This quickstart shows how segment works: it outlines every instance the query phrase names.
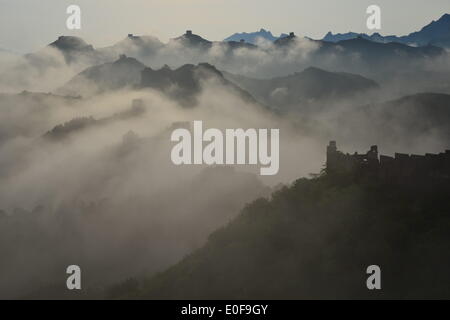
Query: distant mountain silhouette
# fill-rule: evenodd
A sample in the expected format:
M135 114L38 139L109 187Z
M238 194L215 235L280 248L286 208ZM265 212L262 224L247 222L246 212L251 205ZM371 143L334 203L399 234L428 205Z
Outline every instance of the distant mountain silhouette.
M168 96L177 100L184 106L194 106L196 103L196 97L202 90L201 81L213 80L222 85L232 90L247 102L256 103L256 100L247 92L225 78L222 73L213 66L207 63L201 63L198 65L187 64L173 70L167 65L160 69L156 70L146 66L134 58L121 55L119 59L114 62L112 62L90 67L78 74L57 91L60 94L72 96L90 96L113 90L152 88L160 91L164 93Z
M248 43L255 44L257 43L257 39L260 38L267 40L272 42L278 39L280 37L276 37L269 31L264 30L266 29L261 29L258 31L249 33L245 32L241 33L236 33L223 40L226 41L232 41L239 42L243 40Z
M449 48L450 46L450 14L444 14L439 20L433 21L429 24L421 29L420 31L411 33L405 36L383 36L378 33L375 33L371 35L364 34L360 34L352 32L341 34L342 33L334 34L329 31L323 39L324 41L335 42L352 39L359 37L362 37L369 40L382 43L397 42L409 45L419 46L434 45Z
M297 72L293 74L286 76L268 79L254 79L242 76L225 73L225 77L234 82L244 89L251 93L256 99L267 105L275 107L280 111L287 111L291 108L304 108L318 104L322 104L326 101L336 101L340 99L349 98L368 91L378 89L378 84L374 81L355 74L336 72L330 72L317 68L310 67L301 72Z
M141 83L141 87L146 88L151 88L159 90L178 101L185 106L194 106L196 103L196 97L202 90L201 81L213 80L232 90L247 102L256 103L255 99L247 92L225 78L222 73L213 66L207 63L201 63L197 65L187 64L177 69L173 70L167 65L157 71L150 68L145 68L142 72Z
M365 39L361 37L353 39L340 41L335 44L327 44L326 42L322 49L335 48L337 44L347 50L350 50L354 53L359 53L365 56L377 56L380 60L384 57L397 55L401 55L403 58L414 57L436 56L445 53L445 51L438 47L429 45L421 47L413 47L399 43L380 43Z
M66 52L75 51L92 51L94 50L92 45L87 44L82 38L71 36L61 36L55 41L48 45L56 48L62 51L68 51Z
M212 46L212 42L201 37L201 36L194 34L191 30L187 30L186 33L179 37L170 40L170 41L181 44L181 45L189 47L198 47L206 49L211 47Z
M84 40L78 37L68 36L61 36L55 41L48 46L58 49L64 56L67 62L69 63L77 59L81 55L94 55L95 51L92 45L87 44Z
M444 14L438 21L434 21L417 32L412 33L407 36L401 38L402 42L420 45L428 45L426 44L438 45L441 43L448 43L450 40L450 14Z
M330 31L324 36L323 41L334 42L338 42L343 40L347 40L356 38L361 35L362 36L364 36L364 34L355 33L355 32L342 33L338 33L334 34ZM366 35L365 35L365 36L369 37Z
M438 146L443 144L445 149L446 142L450 141L450 128L448 124L450 121L450 95L446 94L432 93L420 93L385 102L367 104L362 106L349 108L348 110L339 112L332 121L336 127L332 134L338 140L351 139L355 143L363 143L367 141L379 142L388 141L393 145L403 146L402 148L414 149L417 142L426 137L432 137L432 144Z
M232 50L241 48L252 49L256 49L258 48L257 45L248 42L242 41L227 41L217 43L229 50Z
M60 65L61 61L45 49L52 48L62 53L66 64L77 62L77 66L92 66L110 61L121 54L125 54L144 61L149 61L152 57L164 54L166 48L171 55L171 59L176 58L177 49L183 47L207 52L213 45L222 48L221 53L228 54L232 54L233 50L241 48L267 50L245 41L228 41L212 42L188 30L182 36L172 39L166 45L154 37L146 36L137 36L130 34L124 39L112 46L96 49L81 38L63 35L43 49L25 56L29 66L38 69L37 72L43 72L46 68ZM297 37L293 32L274 41L276 48L284 50L299 49L291 46L299 41L311 41L311 48L318 47L308 58L313 59L307 64L328 67L320 62L329 60L329 58L335 59L337 64L341 65L343 70L355 73L371 74L370 72L374 70L378 71L383 68L393 68L400 69L408 66L411 59L434 57L446 52L437 46L413 47L397 43L381 43L366 39L362 36L354 39L345 40L334 43L326 41ZM181 49L178 54L183 55ZM232 58L239 59L239 55ZM228 63L225 58L223 64Z
M292 32L288 35L282 36L273 43L278 46L283 46L291 44L296 38L297 38L293 32Z
M306 45L312 48L316 47L316 50L312 50L309 56L315 64L321 65L322 61L326 61L331 58L345 70L352 70L349 72L366 73L387 68L403 68L407 66L414 60L435 57L446 54L445 49L438 47L429 45L420 47L414 47L399 43L381 43L370 40L360 36L356 38L335 42L331 42L320 40L314 40L307 38L300 38L291 32L288 36L278 39L273 43L279 48L285 50L296 48L295 44L301 44Z
M115 90L122 89L126 87L133 87L139 84L141 79L141 73L145 68L146 66L134 58L128 57L125 55L121 55L119 59L111 63L107 63L91 67L88 68L73 78L61 88L57 91L62 94L77 96L77 95L88 96L111 90Z
M96 49L105 56L111 56L116 57L122 54L133 57L138 58L150 57L158 52L158 50L164 47L164 45L158 38L151 36L137 36L132 34L128 34L128 36L114 45L103 48Z
M394 70L409 69L413 61L424 61L446 54L445 49L431 45L420 47L414 47L399 43L394 42L386 43L381 43L368 40L361 37L353 39L340 41L335 43L324 41L315 41L320 48L313 53L318 63L331 57L345 70L357 70L362 73L376 73L382 70Z
M324 38L323 39L324 41L333 42L338 42L344 40L349 40L354 39L359 37L372 41L382 43L396 42L400 42L401 43L396 36L383 36L379 33L373 33L372 35L368 35L363 33L348 32L350 33L341 33L333 34L332 32L328 32Z
M370 115L377 113L381 115L378 121L386 130L392 129L392 133L401 128L411 134L415 133L419 134L428 133L433 131L437 134L443 134L443 138L450 139L450 128L448 125L450 122L450 95L446 94L432 93L418 93L418 94L407 96L394 100L382 103L368 105L363 108L369 119L376 119Z

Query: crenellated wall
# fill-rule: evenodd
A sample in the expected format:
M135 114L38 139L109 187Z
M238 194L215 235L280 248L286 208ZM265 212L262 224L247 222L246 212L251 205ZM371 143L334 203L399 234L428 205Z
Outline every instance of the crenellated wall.
M345 154L337 149L337 145L335 141L331 141L327 148L326 174L346 173L365 176L369 175L384 180L395 182L403 182L408 183L422 179L450 179L450 149L438 154L412 155L396 153L394 157L383 155L378 156L378 150L377 146L372 146L369 151L364 154L359 154L355 152L354 154Z

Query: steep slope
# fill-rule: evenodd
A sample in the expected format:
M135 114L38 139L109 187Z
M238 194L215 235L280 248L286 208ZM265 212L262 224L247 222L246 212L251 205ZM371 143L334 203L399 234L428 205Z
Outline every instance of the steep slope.
M445 137L450 138L450 128L448 125L450 121L450 95L446 94L430 93L421 93L386 102L367 105L352 111L356 113L360 112L365 115L366 119L371 122L373 127L379 127L383 126L384 130L392 131L393 136L397 136L393 132L400 130L408 131L410 135L427 133L432 132L441 132Z
M312 180L300 179L291 186L274 193L271 200L260 199L247 206L234 221L211 235L206 245L163 273L144 281L129 282L110 290L111 297L118 298L169 299L305 299L324 298L328 299L365 298L369 299L386 298L450 298L449 254L450 237L447 231L450 226L450 205L446 193L447 184L431 189L425 188L396 187L368 182L364 183L324 176ZM382 291L368 290L366 286L366 268L372 264L380 265L382 274Z
M93 46L88 44L82 39L78 37L68 36L60 36L57 40L48 45L48 47L57 49L62 53L67 63L79 62L81 58L85 60L90 59L96 59L98 55Z
M54 47L62 51L69 52L75 51L82 52L89 52L94 50L92 45L87 44L82 38L70 36L60 36L59 38L50 44L48 45Z
M203 38L200 36L196 34L192 33L192 31L187 29L186 33L179 37L170 40L170 42L178 44L184 46L192 48L208 49L212 46L212 42Z
M358 94L377 89L379 85L374 81L358 75L339 72L330 72L317 68L310 67L301 72L297 72L291 75L269 79L254 79L228 73L224 73L227 78L251 93L256 99L281 111L287 111L293 108L302 109L304 112L308 106L314 107L317 104L321 104L328 101L336 102L342 99L350 98Z
M119 59L111 63L107 63L96 66L90 67L85 70L73 78L61 88L58 91L59 93L76 96L89 96L107 91L122 89L128 87L133 87L139 84L141 79L141 72L144 70L146 66L137 60L133 58L121 55Z
M432 21L431 23L424 27L418 32L414 32L406 36L400 38L401 42L410 44L421 45L426 45L430 43L435 43L440 41L444 39L450 39L450 14L444 14L440 19L436 21Z
M317 134L323 131L323 126L328 128L328 134L339 141L351 141L357 145L366 144L368 140L375 144L383 145L388 152L407 151L413 153L435 152L444 148L448 148L450 139L450 95L433 93L421 93L385 102L368 104L341 110L333 118L324 120L318 127Z
M202 82L207 81L214 81L218 84L231 90L247 102L252 103L256 103L255 99L247 92L225 78L222 73L213 66L207 63L201 63L196 66L191 64L184 65L177 69L173 70L167 66L158 70L154 70L150 68L143 70L142 75L141 88L151 88L159 90L163 92L170 97L175 99L185 106L194 106L196 103L196 96L202 92Z

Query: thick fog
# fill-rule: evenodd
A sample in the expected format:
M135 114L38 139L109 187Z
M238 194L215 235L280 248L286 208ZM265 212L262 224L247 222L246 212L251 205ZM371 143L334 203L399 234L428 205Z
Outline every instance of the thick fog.
M91 66L115 61L123 52L155 70L167 64L174 69L188 63L208 62L223 71L252 78L269 78L288 75L314 65L329 71L353 71L365 62L356 57L352 66L341 65L337 57L330 55L317 60L318 43L302 38L287 49L262 41L259 48L242 48L231 50L222 43L214 43L208 50L186 47L175 41L164 44L148 36L138 46L128 38L114 46L97 50L94 57L83 57L70 63L58 49L48 47L27 57L0 54L0 298L34 296L65 286L65 268L73 263L81 267L86 287L94 292L130 277L162 271L203 244L209 233L230 221L245 204L301 177L320 172L324 165L326 143L335 138L345 152L364 151L377 143L382 153L404 152L411 153L439 152L448 147L449 129L435 117L426 117L419 105L413 113L400 103L395 114L385 112L384 102L424 90L440 93L449 93L448 72L450 68L448 57L410 63L415 68L371 73L369 68L360 71L365 77L373 76L381 87L368 95L361 94L333 101L315 102L315 112L301 113L302 107L276 112L262 103L248 101L216 79L202 80L195 107L187 108L161 91L132 85L115 90L83 96L64 96L54 94L78 73ZM276 176L259 176L259 166L226 166L174 165L170 158L171 147L170 135L175 126L201 119L205 128L280 128L280 170ZM285 95L286 88L276 88L274 94ZM143 100L139 107L131 105L136 98ZM424 120L425 124L417 126L417 118ZM409 106L421 102L404 102ZM382 107L364 108L371 104Z

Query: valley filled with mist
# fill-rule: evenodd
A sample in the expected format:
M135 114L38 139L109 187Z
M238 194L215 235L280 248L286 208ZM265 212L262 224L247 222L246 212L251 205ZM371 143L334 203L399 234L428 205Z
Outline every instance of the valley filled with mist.
M272 292L263 295L257 282L272 272L283 270L308 274L317 258L302 244L291 251L304 250L309 256L306 266L298 258L289 266L289 254L279 256L286 262L283 266L273 265L252 280L255 285L247 292L238 292L239 282L220 293L222 281L210 286L198 271L216 267L216 252L235 252L237 266L248 271L278 249L264 247L261 238L271 234L267 229L287 230L291 218L301 225L303 218L292 218L297 211L314 212L313 198L324 202L317 221L306 221L299 230L307 235L292 240L306 243L312 240L314 250L323 250L330 242L315 241L320 235L354 228L362 238L366 227L357 214L344 216L345 223L326 215L342 197L348 202L336 214L358 209L370 193L350 184L341 184L330 192L308 188L334 188L323 176L328 141L335 140L344 153L365 152L374 144L384 155L440 153L450 148L450 50L441 43L414 46L398 42L378 42L363 36L337 41L314 40L290 34L272 41L260 37L253 43L242 41L210 41L189 31L165 44L153 36L129 35L108 47L98 48L78 37L64 36L34 52L22 55L0 50L0 298L78 298L65 290L66 267L74 263L83 269L83 297L146 298L185 298L212 297L273 298L283 291L288 298L307 297L307 290L300 293L273 285ZM276 176L260 176L258 167L246 165L174 165L170 159L172 129L187 126L194 120L202 120L206 128L274 128L280 130L280 169ZM264 259L245 264L241 259L254 251L236 246L236 251L228 251L234 237L241 240L253 237L250 242ZM343 296L327 290L324 297L358 296L359 291L351 288ZM387 221L377 216L374 223L392 237ZM426 211L433 197L426 193L420 217L426 221ZM192 291L189 275L200 281L204 291ZM189 259L171 273L159 274L195 252ZM423 242L448 248L447 237L439 232L439 242ZM130 289L126 285L129 279L149 279L142 288L132 281ZM342 248L350 242L343 239L334 253L352 254ZM449 216L440 216L433 224L449 225ZM392 205L382 211L385 218L397 211ZM181 295L169 288L180 283L185 288ZM437 191L443 210L448 214L445 197ZM286 214L282 223L271 216L276 212ZM208 275L227 278L228 274L222 270ZM387 194L377 189L376 196L381 203ZM395 217L393 224L402 225L402 218ZM393 291L392 297L404 297L400 291ZM436 295L447 295L449 291L437 291ZM384 257L386 265L396 260ZM398 206L408 203L406 195ZM231 260L225 259L228 267L233 268ZM322 297L315 290L312 297ZM406 260L415 257L405 253Z

